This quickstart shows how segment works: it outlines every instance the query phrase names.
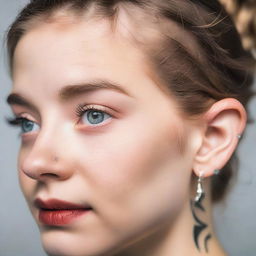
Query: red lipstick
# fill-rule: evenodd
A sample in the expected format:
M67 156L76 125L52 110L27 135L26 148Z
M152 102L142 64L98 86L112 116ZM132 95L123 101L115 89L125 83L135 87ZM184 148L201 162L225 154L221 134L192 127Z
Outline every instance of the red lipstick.
M80 205L61 200L55 199L50 199L46 201L44 201L38 198L39 199L36 199L34 203L37 208L39 208L39 219L42 223L47 225L58 226L68 224L70 223L77 218L89 212L89 211L93 209L88 205Z

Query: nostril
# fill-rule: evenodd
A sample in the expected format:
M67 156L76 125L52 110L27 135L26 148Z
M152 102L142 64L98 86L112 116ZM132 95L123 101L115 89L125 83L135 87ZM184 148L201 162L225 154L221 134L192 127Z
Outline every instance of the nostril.
M58 175L53 173L44 173L40 174L40 177L45 177L54 178L58 178Z
M58 162L60 163L53 164L52 160L53 160L52 156L43 155L43 153L41 153L36 156L31 154L31 155L26 157L21 163L20 161L20 167L24 174L33 179L38 180L47 181L60 179L58 180L65 180L72 176L74 168L70 167L65 161Z

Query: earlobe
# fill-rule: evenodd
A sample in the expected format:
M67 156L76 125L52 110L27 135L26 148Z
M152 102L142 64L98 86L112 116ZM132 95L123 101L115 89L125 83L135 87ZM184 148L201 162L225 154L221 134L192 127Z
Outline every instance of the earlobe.
M230 158L235 150L242 133L245 127L247 118L245 109L240 102L235 99L231 98L227 98L214 103L212 106L206 113L203 118L203 123L205 124L205 128L202 132L202 143L198 151L195 156L193 165L193 169L196 175L199 176L199 173L204 172L204 177L210 176L214 174L214 170L223 168Z

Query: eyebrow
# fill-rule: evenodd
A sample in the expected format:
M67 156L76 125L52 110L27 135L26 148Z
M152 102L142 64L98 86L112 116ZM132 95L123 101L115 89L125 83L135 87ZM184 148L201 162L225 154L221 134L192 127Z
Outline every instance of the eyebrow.
M34 111L35 113L37 110L37 108L32 104L20 95L16 93L12 93L7 97L6 102L10 105L18 105L26 107Z
M94 91L102 89L108 89L117 91L130 97L132 97L123 87L118 84L105 80L102 80L98 81L93 81L88 83L84 83L75 85L68 85L62 88L58 93L58 95L61 101L64 101L69 100L77 96ZM7 98L6 100L9 105L18 105L23 106L35 111L37 110L37 108L23 97L17 93L11 93Z
M93 81L88 83L84 83L77 85L70 85L66 86L60 90L59 94L59 98L62 100L68 100L75 97L81 95L79 94L89 93L89 92L98 90L103 89L107 89L114 90L118 92L126 95L130 97L132 97L124 88L124 87L118 84L105 80L101 80L99 81Z

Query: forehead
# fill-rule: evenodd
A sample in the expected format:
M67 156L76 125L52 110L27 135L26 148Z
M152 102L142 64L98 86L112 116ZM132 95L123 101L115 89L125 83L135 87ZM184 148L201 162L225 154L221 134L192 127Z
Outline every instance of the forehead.
M60 9L49 15L50 16L43 15L37 18L32 19L24 26L25 34L18 43L14 56L14 60L16 64L19 60L26 59L19 53L21 52L25 53L34 49L33 53L34 57L40 48L45 51L53 50L57 53L64 49L67 54L72 51L72 55L76 55L78 49L80 55L85 51L88 57L87 49L94 53L104 48L112 48L113 43L115 48L120 47L125 48L129 48L130 52L136 49L131 49L131 43L129 46L127 42L131 42L130 37L124 34L128 27L128 20L124 14L118 14L121 25L113 29L113 22L110 18L93 16L94 11L86 11L82 17L70 10ZM47 50L45 47L46 43L48 45ZM56 45L58 49L53 49ZM67 47L73 45L73 48Z
M54 23L43 23L35 28L28 31L18 44L14 55L13 78L14 92L25 96L26 98L33 99L38 95L52 95L58 93L64 85L81 84L90 81L103 79L123 86L126 91L131 95L139 99L147 97L151 97L157 100L158 96L166 98L165 94L156 82L155 77L152 73L151 69L147 66L147 59L141 50L133 45L130 40L117 33L113 33L110 23L105 20L95 21L96 20L67 22L63 19L62 22Z
M78 64L85 61L90 62L91 67L95 62L99 64L103 62L123 59L122 64L134 66L139 66L151 71L150 73L154 73L154 70L149 68L145 57L150 57L151 53L155 54L162 51L161 41L164 37L165 33L170 34L174 39L183 43L188 47L189 51L194 52L196 44L192 37L187 34L179 25L171 21L161 20L151 15L144 10L131 5L119 7L115 18L113 19L95 15L93 8L79 16L71 11L62 9L56 11L48 17L42 16L28 22L28 24L23 28L27 31L18 43L14 56L14 73L17 66L20 68L32 64L31 67L49 66L54 63L53 60L59 60L62 64L68 59ZM37 58L40 63L35 64Z
M111 33L109 23L105 21L97 22L91 22L70 23L64 23L60 22L56 23L44 23L29 31L22 37L17 46L14 56L14 67L20 64L24 65L29 63L30 57L33 57L33 61L38 58L42 59L44 56L49 55L67 58L87 59L98 54L96 53L104 54L101 59L109 52L116 55L121 52L124 56L128 49L130 53L134 53L137 51L128 44L126 40L122 40L121 37L116 34ZM50 61L54 61L53 57ZM129 55L123 57L128 57Z
M14 56L14 65L13 74L14 82L23 79L28 73L30 78L43 78L41 74L46 72L52 79L57 78L56 72L63 76L77 77L79 80L79 76L86 75L88 79L93 76L103 76L110 73L113 75L124 74L125 70L131 72L143 72L144 62L144 58L143 54L126 40L122 39L118 34L111 33L110 24L103 20L99 22L92 21L88 22L68 23L48 23L42 24L34 29L28 31L18 44Z

